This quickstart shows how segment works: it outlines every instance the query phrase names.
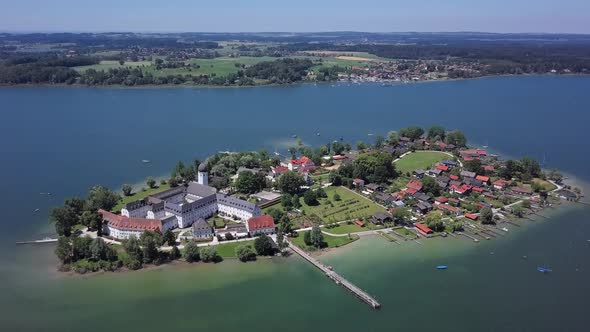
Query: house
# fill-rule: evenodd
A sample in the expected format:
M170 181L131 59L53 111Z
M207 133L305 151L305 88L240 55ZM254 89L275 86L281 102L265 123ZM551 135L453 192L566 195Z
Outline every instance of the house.
M362 227L366 226L365 225L365 223L359 220L356 220L354 223L359 226Z
M424 225L420 223L415 223L414 225L420 234L424 235L425 236L432 234L433 234L433 230Z
M331 158L335 161L341 161L348 158L347 157L346 155L335 155Z
M442 204L438 205L437 206L440 210L449 212L455 215L459 215L460 213L459 209L450 205Z
M484 166L483 167L484 171L489 172L494 172L495 170L494 166L486 165Z
M376 213L372 216L371 221L375 224L381 224L392 221L392 216L390 213L384 212L380 212Z
M442 164L449 167L456 167L458 165L457 162L449 160L445 160L440 163Z
M368 184L364 187L366 188L368 192L372 193L376 192L381 191L384 189L383 186L373 183L369 183L371 184Z
M249 218L246 224L247 229L251 236L254 236L262 234L273 234L275 231L275 225L273 217L269 215L264 215L260 216Z
M455 175L451 175L449 176L450 180L456 181L459 180L459 176Z
M480 156L484 157L487 156L487 151L485 150L476 150L477 155Z
M448 204L450 204L454 206L460 206L460 201L458 199L454 198L449 198L448 200Z
M437 168L433 168L428 171L428 175L432 177L440 176L442 174L442 170L441 170Z
M414 176L419 179L423 178L426 172L427 171L421 170L423 169L418 169L413 172Z
M483 188L479 187L473 187L472 189L474 192L483 193L484 189L483 191Z
M375 194L375 199L385 204L394 204L392 203L396 200L395 199L392 195L379 192Z
M449 184L449 186L461 186L462 184L462 182L460 181L450 181Z
M472 187L468 185L465 184L460 186L452 185L449 188L451 192L463 195L464 194L468 194L470 191Z
M278 167L271 168L271 172L275 178L289 171L290 170L286 167L282 166L276 166Z
M127 239L132 236L139 238L144 231L155 231L163 234L166 230L173 228L172 226L164 227L162 220L133 217L129 217L112 213L112 212L99 209L98 211L102 218L102 231L104 235L107 235L117 239Z
M493 184L494 188L500 190L504 189L510 185L511 183L511 181L500 179L493 182Z
M477 180L481 181L485 184L488 185L490 180L490 177L481 175L478 175L474 178Z
M356 187L363 187L365 185L365 181L363 179L357 178L353 180L353 185Z
M221 237L225 237L229 233L231 234L233 238L243 238L248 237L248 231L246 226L243 222L238 224L228 224L224 227L226 228L216 230L217 235Z
M290 160L288 164L288 169L291 170L296 170L302 167L306 167L315 166L315 163L309 158L305 156L303 156L297 159Z
M476 174L477 173L473 172L463 170L463 171L460 172L461 177L466 178L475 178Z
M202 218L200 218L192 225L193 235L193 237L198 239L211 238L214 236L214 232L213 228L207 221Z
M434 167L439 170L444 172L449 170L450 168L450 167L443 164L438 164Z
M478 218L478 216L474 214L468 213L464 215L466 218L476 221Z
M432 206L430 203L426 202L420 202L415 206L414 207L414 211L421 214L425 214L431 210L432 210Z
M533 192L533 190L529 188L518 186L516 186L511 188L514 193L524 195L531 195Z
M436 181L437 185L442 189L444 190L446 189L448 185L448 181L442 180L444 179L438 179L437 177Z
M459 151L460 156L465 160L467 160L467 158L471 158L471 159L475 158L479 158L480 154L478 154L477 150L469 149L465 150L463 150Z
M483 184L483 182L474 178L465 178L464 181L464 183L468 185L473 186L481 187Z
M447 203L450 200L446 197L442 196L435 198L435 204L438 205Z
M422 182L420 180L412 179L406 186L406 188L415 190L416 192L421 190L423 186Z
M420 201L424 202L428 202L430 201L430 197L426 194L421 192L417 192L417 193L413 195L413 197Z

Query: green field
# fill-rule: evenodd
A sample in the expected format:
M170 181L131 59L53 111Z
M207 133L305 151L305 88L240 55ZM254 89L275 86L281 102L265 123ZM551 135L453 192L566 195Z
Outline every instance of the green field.
M357 235L352 235L350 238L347 236L336 237L323 234L324 240L327 244L327 248L333 248L340 247L355 241L359 238ZM298 237L290 238L291 242L301 248L308 251L312 251L317 250L315 247L311 247L307 246L304 242L304 232L300 232Z
M408 172L412 172L419 169L427 170L439 162L451 158L451 157L443 153L435 151L426 151L424 152L419 152L411 153L405 156L399 160L395 163L396 170L404 173Z
M335 222L364 217L371 216L377 212L383 212L386 210L370 200L342 187L329 187L324 189L328 197L319 199L320 204L316 206L309 206L305 204L302 196L300 200L302 206L301 208L307 216L315 214L325 222ZM336 192L341 196L341 201L334 201L334 195Z
M144 191L140 191L136 193L134 193L130 196L123 196L119 202L111 211L116 212L120 211L124 206L126 204L146 197L163 191L171 188L169 184L165 184L153 189L148 189Z
M348 224L346 223L340 224L336 227L330 228L326 228L328 227L323 228L323 231L334 234L347 234L359 232L361 232L382 228L379 226L377 226L369 222L365 222L365 226L363 227L353 223L354 224Z
M125 62L121 67L119 61L109 60L102 60L99 64L86 66L81 66L72 68L79 72L83 72L89 69L94 69L98 71L102 70L106 71L110 69L120 68L133 67L138 67L143 66L148 67L153 64L149 61Z
M248 241L236 242L226 243L222 243L216 246L217 250L217 252L221 257L226 258L232 258L236 257L235 252L236 247L240 246L241 245L251 245L253 249L254 247L254 240L250 240Z

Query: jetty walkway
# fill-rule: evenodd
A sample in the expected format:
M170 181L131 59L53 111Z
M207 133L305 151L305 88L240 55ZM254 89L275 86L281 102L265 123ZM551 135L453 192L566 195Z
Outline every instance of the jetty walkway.
M326 274L326 276L352 293L357 297L375 309L380 308L380 303L367 293L334 271L329 267L323 264L305 252L305 251L294 245L291 242L287 241L289 248L296 253L316 267Z

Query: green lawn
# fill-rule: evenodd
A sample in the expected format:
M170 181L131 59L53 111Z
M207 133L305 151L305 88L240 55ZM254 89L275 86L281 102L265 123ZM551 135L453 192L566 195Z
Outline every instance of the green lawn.
M426 151L424 152L419 152L411 153L399 160L395 164L396 170L404 173L408 172L412 172L419 169L427 170L437 163L444 160L451 159L451 157L443 153L435 151Z
M163 191L171 188L169 184L163 184L165 185L160 185L159 187L151 189L147 189L146 191L140 191L136 193L134 193L130 196L122 196L121 200L119 202L112 210L113 212L117 212L121 210L124 206L126 204L146 197Z
M253 249L254 247L254 240L250 240L248 241L236 242L226 243L222 243L216 246L217 250L217 252L221 257L226 258L231 258L236 257L235 252L236 247L240 246L241 245L251 245Z
M415 237L415 233L405 228L397 228L399 229L394 229L393 231L406 237L410 237L411 238Z
M121 67L119 61L103 60L98 64L94 65L82 66L72 68L79 72L83 72L89 69L94 69L98 71L102 70L106 71L110 69L143 66L148 67L153 64L149 61L125 62Z
M319 199L320 204L315 206L309 206L305 204L302 196L300 200L302 206L301 208L307 216L315 214L321 218L325 222L329 223L364 217L371 216L377 212L384 212L385 209L371 201L343 187L329 187L324 189L328 197ZM341 201L334 201L334 193L338 193L341 198Z
M330 236L323 233L324 240L327 244L327 248L333 248L340 247L358 240L359 236L357 235L351 235L351 237L345 236L340 237ZM293 243L293 244L305 250L310 251L318 250L314 247L307 246L304 242L304 236L306 232L300 232L298 237L288 239Z
M323 231L334 234L346 234L365 231L369 230L371 229L366 227L362 227L353 223L354 224L340 224L336 227L332 228L326 228L328 227L323 228Z
M535 178L534 180L533 178L533 182L538 184L546 191L550 191L556 189L556 186L549 182L545 180L539 178Z
M227 76L228 74L235 73L242 69L235 64L240 64L250 66L263 61L273 61L279 59L272 57L221 57L213 59L191 59L185 62L194 65L190 68L164 68L157 71L154 66L146 68L146 72L150 72L155 76L180 75L190 75L194 76L205 75ZM195 64L200 67L196 69Z

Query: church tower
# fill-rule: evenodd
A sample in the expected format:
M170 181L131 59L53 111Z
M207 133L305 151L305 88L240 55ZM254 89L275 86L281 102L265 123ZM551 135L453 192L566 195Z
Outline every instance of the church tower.
M207 166L205 163L201 163L198 168L198 183L202 185L208 186L208 171Z

